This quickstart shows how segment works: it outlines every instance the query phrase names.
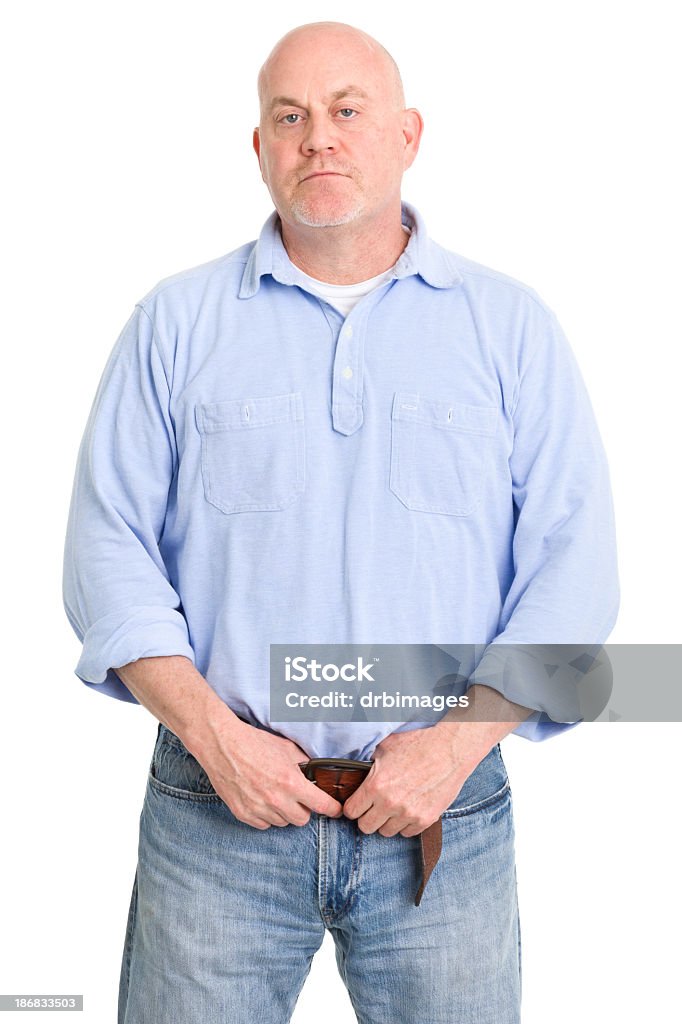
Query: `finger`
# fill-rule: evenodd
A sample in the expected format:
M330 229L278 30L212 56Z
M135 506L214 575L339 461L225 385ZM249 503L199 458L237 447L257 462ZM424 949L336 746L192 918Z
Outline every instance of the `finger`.
M283 824L291 824L298 827L302 827L308 824L310 820L310 810L299 802L284 809L280 809L280 813L284 819Z
M378 830L380 834L386 837L392 837L398 834L406 835L404 830L414 825L406 817L390 817Z
M261 812L259 816L251 816L247 819L241 819L257 828L265 829L272 826L279 827L283 827L293 823L285 814L270 808L269 810Z
M385 812L378 811L374 805L370 810L361 815L357 820L358 828L365 834L371 834L379 830L389 819L389 815Z
M369 811L375 801L373 797L362 784L343 804L343 814L350 819L357 818Z
M329 817L339 817L343 815L343 805L310 781L304 779L307 783L303 794L299 799L303 804L311 810Z
M284 827L290 824L297 824L283 813L273 811L268 814L268 819L273 826L280 827Z
M439 820L440 815L424 822L424 818L420 821L412 821L408 823L404 829L401 829L401 834L406 837L412 837L420 834L437 821Z
M421 834L425 830L423 826L413 823L411 823L404 828L399 830L401 835L407 838L410 838Z

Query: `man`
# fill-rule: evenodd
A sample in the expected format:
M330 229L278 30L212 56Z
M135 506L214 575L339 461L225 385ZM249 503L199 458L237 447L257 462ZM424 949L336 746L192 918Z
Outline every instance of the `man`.
M360 1022L516 1022L520 1004L520 944L510 791L499 743L510 731L537 741L571 726L552 720L521 682L486 686L496 643L603 643L615 620L618 603L614 534L606 463L587 395L565 339L553 315L530 288L435 245L415 207L401 201L401 179L418 154L423 118L405 105L397 66L376 40L345 24L317 23L294 29L277 44L259 73L260 122L252 141L275 208L258 239L217 260L163 280L136 305L104 370L79 453L65 549L64 605L84 648L75 672L88 686L144 705L160 721L140 826L140 844L121 971L119 1022L287 1022L326 928L334 937L340 971ZM457 708L439 722L275 722L270 715L268 683L270 644L489 644L468 684L477 709ZM343 804L302 773L300 764L318 756L373 761L371 771ZM419 906L413 905L422 839L435 824L442 830L442 852Z

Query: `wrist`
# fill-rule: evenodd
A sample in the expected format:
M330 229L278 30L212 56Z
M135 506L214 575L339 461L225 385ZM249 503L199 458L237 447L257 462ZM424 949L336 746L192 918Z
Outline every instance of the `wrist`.
M219 736L230 743L234 736L235 742L247 726L212 689L200 704L192 718L183 723L181 730L177 734L189 752L200 760L206 750L215 746Z

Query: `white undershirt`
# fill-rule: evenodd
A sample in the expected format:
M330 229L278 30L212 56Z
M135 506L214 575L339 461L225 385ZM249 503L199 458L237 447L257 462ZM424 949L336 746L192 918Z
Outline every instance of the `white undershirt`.
M320 281L306 274L297 267L297 273L311 291L336 308L346 318L358 301L370 292L386 283L393 277L394 266L386 271L367 280L347 285L338 285ZM403 224L403 230L410 234L409 229Z

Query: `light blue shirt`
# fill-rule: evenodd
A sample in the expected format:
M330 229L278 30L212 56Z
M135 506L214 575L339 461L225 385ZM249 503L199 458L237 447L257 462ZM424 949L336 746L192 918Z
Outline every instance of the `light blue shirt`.
M162 280L137 303L104 368L79 451L65 543L63 589L66 613L83 647L75 672L85 684L118 699L136 701L112 669L143 657L184 654L237 715L294 739L311 756L371 757L376 744L397 725L383 722L272 724L269 718L269 644L463 644L604 643L614 624L619 600L614 522L607 464L588 396L569 345L553 313L530 287L436 245L415 208L403 202L403 222L412 232L390 280L360 299L346 318L308 289L285 251L274 211L257 240L217 259ZM536 741L571 727L537 710L515 733ZM486 651L475 677L485 681Z

